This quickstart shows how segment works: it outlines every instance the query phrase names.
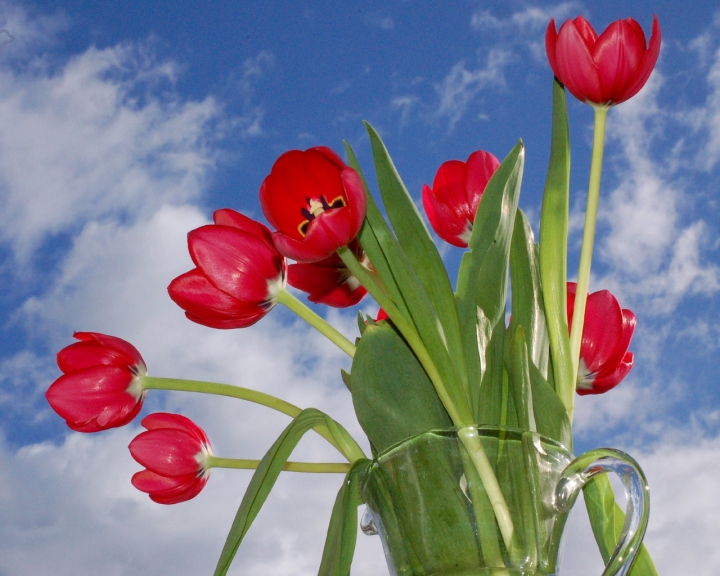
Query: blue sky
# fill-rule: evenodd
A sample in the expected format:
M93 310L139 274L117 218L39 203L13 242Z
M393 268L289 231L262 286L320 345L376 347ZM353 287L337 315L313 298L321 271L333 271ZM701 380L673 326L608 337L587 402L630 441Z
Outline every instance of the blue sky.
M643 92L610 112L592 290L609 289L638 316L634 369L622 385L607 395L577 399L577 451L608 444L630 451L647 471L653 492L653 512L647 542L662 572L719 573L720 522L707 512L720 496L720 393L718 389L720 258L720 12L713 2L598 3L454 2L387 1L342 5L330 2L200 3L196 2L64 2L0 3L0 23L15 39L0 51L0 576L27 574L95 574L210 573L249 475L216 470L204 492L192 502L169 508L155 505L129 485L136 466L125 449L139 425L94 436L71 434L41 396L58 374L53 355L70 342L73 330L93 330L121 336L139 347L153 375L207 379L251 386L330 413L360 435L338 368L347 364L340 353L279 308L250 330L219 332L190 324L164 292L169 280L190 268L185 233L207 222L214 208L231 207L261 219L256 193L277 156L288 149L327 145L341 152L343 138L351 142L368 174L372 170L362 119L378 128L415 200L442 162L483 148L502 158L521 137L528 148L521 204L536 228L548 156L552 75L544 55L543 37L550 16L561 22L582 12L599 31L616 19L633 16L648 33L654 12L659 15L664 42L657 68ZM240 552L233 575L316 573L326 523L339 478L294 478L283 478ZM151 394L144 412L161 409L186 413L207 430L219 456L258 457L288 421L258 408L175 394ZM572 157L571 271L576 270L592 133L592 110L569 99ZM569 574L601 569L583 519L577 514L565 561ZM382 574L385 569L378 540L361 536L353 574ZM318 311L350 337L355 336L355 311ZM297 459L332 458L323 445L309 439L298 448ZM452 277L461 251L442 247Z

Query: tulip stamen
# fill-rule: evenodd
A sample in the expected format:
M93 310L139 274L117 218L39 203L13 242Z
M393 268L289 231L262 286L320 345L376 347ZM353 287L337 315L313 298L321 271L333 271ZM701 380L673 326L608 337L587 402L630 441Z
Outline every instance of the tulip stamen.
M303 237L306 235L310 222L326 211L333 209L342 208L346 206L345 200L342 196L338 196L329 203L324 196L320 195L319 199L305 197L308 207L301 208L301 213L305 219L298 225L298 230Z

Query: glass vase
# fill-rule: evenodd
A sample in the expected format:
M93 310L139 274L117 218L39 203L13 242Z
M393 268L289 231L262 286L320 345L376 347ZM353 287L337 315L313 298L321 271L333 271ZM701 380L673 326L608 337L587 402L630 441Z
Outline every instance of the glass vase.
M389 448L375 459L361 489L367 508L361 526L366 534L380 534L391 575L396 576L526 576L557 575L563 531L569 512L583 486L595 475L613 470L622 479L627 495L626 522L615 551L602 576L626 575L644 537L649 511L648 487L644 475L635 461L624 453L610 449L593 450L576 458L561 444L532 432L494 427L480 427L427 432ZM487 462L487 470L478 465L478 461Z

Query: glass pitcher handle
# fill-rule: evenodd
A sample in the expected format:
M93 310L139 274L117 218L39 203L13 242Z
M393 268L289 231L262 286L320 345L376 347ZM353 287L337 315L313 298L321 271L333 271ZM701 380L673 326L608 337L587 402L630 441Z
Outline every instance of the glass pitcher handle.
M569 512L581 490L590 479L601 473L614 472L620 477L625 488L627 501L625 522L619 540L602 576L626 576L640 547L646 531L649 515L649 488L644 473L634 459L622 451L606 448L589 451L574 459L565 469L556 487L554 505L559 513Z

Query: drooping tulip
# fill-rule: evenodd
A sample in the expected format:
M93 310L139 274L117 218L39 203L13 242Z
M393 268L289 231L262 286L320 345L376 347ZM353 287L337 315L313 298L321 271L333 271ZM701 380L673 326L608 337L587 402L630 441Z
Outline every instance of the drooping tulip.
M603 393L617 386L632 368L634 356L628 349L636 324L636 318L633 312L627 309L622 309L615 296L605 289L588 295L585 314L585 320L581 344L578 377L576 389L579 395ZM568 282L567 289L568 326L571 326L575 300L576 283Z
M546 34L546 51L550 65L556 77L577 98L586 103L603 106L612 106L627 100L639 92L649 78L658 58L661 42L661 31L657 15L653 20L651 39L648 46L642 27L632 18L613 22L599 37L591 25L581 15L574 19L568 19L557 32L554 19L550 21Z
M285 259L275 248L270 231L266 226L230 209L225 209L214 212L214 224L201 227L188 233L189 252L196 268L174 279L167 289L172 300L182 308L190 320L206 326L222 329L240 328L252 325L268 313L276 303L277 294L285 288L287 265Z
M349 307L355 305L366 295L367 291L350 271L338 255L333 253L329 258L313 263L300 263L288 265L288 284L309 294L308 299L312 302L339 308ZM369 267L369 261L357 242L353 241L349 246L358 260L367 267Z
M327 147L316 147L305 151L291 150L280 156L261 185L260 200L263 212L276 231L273 235L273 240L280 253L299 262L316 262L327 258L340 248L349 244L359 232L365 215L366 201L363 184L357 172L346 165L338 155Z
M436 174L432 188L426 185L423 186L422 197L423 205L431 226L442 239L458 247L467 247L472 233L476 212L488 182L500 164L497 158L489 152L480 150L472 153L466 162L453 160L443 163Z
M163 504L173 504L192 499L200 492L207 482L210 474L208 459L212 454L210 442L204 431L189 419L181 415L166 413L154 413L143 419L141 423L147 430L134 438L129 446L132 457L147 469L133 475L131 482L138 490L148 493L153 501Z
M125 425L133 419L141 409L145 394L140 379L147 374L146 365L137 349L125 340L104 334L88 332L75 332L74 337L80 341L63 348L57 355L57 363L63 375L52 383L44 396L55 412L65 419L68 426L75 431L91 433Z

